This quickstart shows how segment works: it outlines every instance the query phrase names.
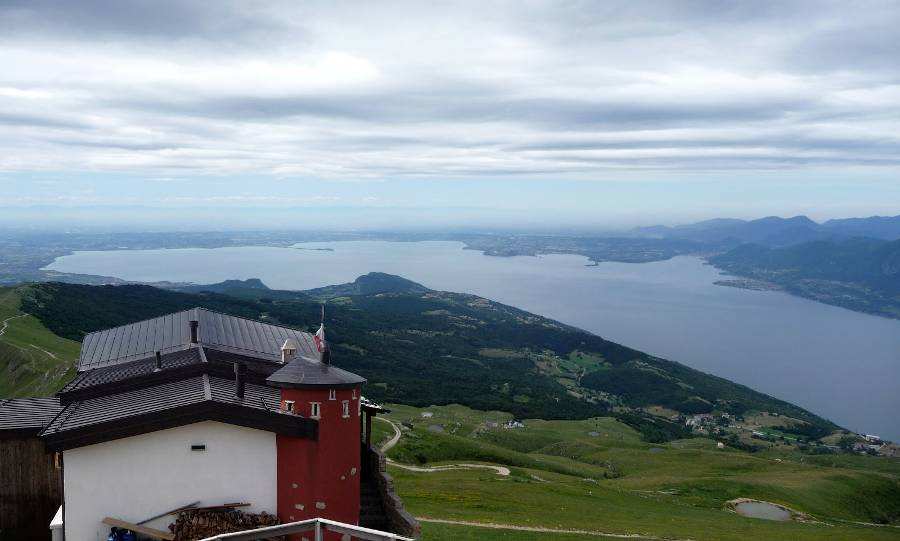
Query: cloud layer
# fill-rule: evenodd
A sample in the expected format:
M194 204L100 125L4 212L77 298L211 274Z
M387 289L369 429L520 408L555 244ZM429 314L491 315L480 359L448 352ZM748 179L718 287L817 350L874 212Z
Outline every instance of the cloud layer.
M895 174L900 168L900 9L898 3L752 2L731 5L721 2L569 2L429 3L90 1L36 1L0 3L0 172L122 172L161 178L191 175L268 175L273 177L334 180L525 177L601 180L623 176L792 170L874 170Z

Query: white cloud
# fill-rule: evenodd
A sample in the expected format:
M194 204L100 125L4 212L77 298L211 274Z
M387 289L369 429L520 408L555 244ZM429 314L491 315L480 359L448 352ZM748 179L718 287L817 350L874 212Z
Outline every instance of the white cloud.
M652 3L497 3L475 10L472 4L418 4L270 3L262 6L184 1L152 7L124 2L113 10L89 2L73 12L66 3L38 2L0 10L0 132L0 171L117 171L161 178L212 175L256 174L335 180L375 180L399 177L486 178L512 175L603 180L611 170L696 171L872 167L896 171L900 165L900 68L895 55L900 8L889 3L852 8L837 4L773 3L713 10L703 6L678 8ZM851 44L836 57L842 42Z

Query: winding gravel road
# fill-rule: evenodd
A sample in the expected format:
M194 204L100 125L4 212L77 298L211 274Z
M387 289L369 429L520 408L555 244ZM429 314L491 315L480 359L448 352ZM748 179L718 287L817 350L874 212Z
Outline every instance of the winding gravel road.
M423 467L410 465L399 463L387 457L386 462L391 465L405 470L422 473L429 473L453 470L484 469L495 471L498 475L505 476L510 476L510 469L504 466L499 466L479 464L456 464L442 465L431 467ZM393 437L383 444L380 449L383 455L398 443L402 435L401 430L397 424L390 420L382 417L375 417L376 420L380 420L391 425L395 433Z

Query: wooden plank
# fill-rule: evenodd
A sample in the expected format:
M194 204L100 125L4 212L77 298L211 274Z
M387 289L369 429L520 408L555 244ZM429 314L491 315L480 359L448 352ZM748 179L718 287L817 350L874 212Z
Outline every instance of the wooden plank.
M171 510L151 517L137 522L137 524L144 524L151 521L164 517L168 515L173 515L181 511L193 508L201 502L196 501L191 503L181 506Z
M191 510L206 510L225 509L229 509L241 507L247 507L251 506L251 503L241 502L234 503L226 503L218 505L199 507L192 507Z
M173 534L167 532L144 526L109 517L105 517L102 522L110 526L131 530L137 533L151 537L156 539L160 539L168 541L173 541L175 538Z

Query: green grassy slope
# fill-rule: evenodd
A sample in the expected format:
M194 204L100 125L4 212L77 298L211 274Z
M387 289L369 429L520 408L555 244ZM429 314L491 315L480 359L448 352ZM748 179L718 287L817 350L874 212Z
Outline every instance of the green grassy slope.
M58 337L33 316L26 314L20 310L20 288L0 288L0 323L2 333L0 340L0 397L37 396L44 396L52 394L64 385L72 375L74 363L79 354L80 346L78 342Z
M866 457L842 456L843 464L836 467L806 463L788 455L754 455L729 449L719 450L711 440L697 439L658 444L643 443L633 429L609 418L568 421L525 420L526 429L505 429L488 424L507 418L498 412L480 412L459 406L419 408L394 406L389 418L404 425L404 437L388 455L402 462L454 463L477 461L497 462L513 466L510 478L479 470L418 473L391 467L400 495L413 515L448 520L484 522L700 540L705 539L900 539L900 461L884 459L872 470ZM726 501L741 497L772 501L811 515L815 523L779 523L742 517L724 509ZM520 538L501 532L468 527L424 523L425 539L478 538ZM386 439L392 430L383 425L374 436ZM856 523L885 522L894 526L864 526Z

